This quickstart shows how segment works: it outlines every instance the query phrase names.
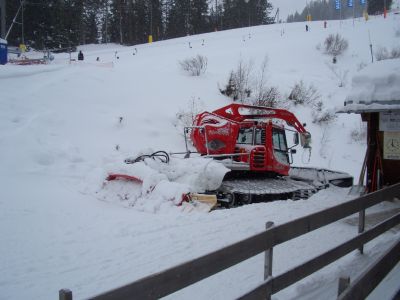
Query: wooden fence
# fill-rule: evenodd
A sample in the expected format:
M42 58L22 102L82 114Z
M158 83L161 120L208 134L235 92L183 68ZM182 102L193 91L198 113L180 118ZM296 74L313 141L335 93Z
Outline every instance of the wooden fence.
M324 210L274 227L273 222L268 222L265 231L241 241L188 262L183 263L159 273L148 276L129 284L90 298L95 300L150 299L156 299L166 296L239 263L265 251L265 266L264 281L252 290L238 299L264 299L304 278L358 248L361 252L364 244L400 223L400 213L384 221L364 232L364 225L365 209L384 201L400 197L400 183ZM349 216L359 212L359 234L352 239L336 247L277 276L272 276L273 247ZM72 300L72 293L68 290L60 290L60 300Z
M351 284L350 283L350 277L339 279L343 282L346 282L342 290L339 286L339 295L338 300L365 299L384 278L397 263L400 259L400 239L378 259ZM397 286L398 291L393 293L393 299L400 299L400 282L398 288Z

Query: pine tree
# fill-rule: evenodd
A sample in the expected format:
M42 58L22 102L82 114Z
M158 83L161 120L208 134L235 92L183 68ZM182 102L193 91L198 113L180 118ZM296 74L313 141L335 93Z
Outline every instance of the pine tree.
M206 0L198 0L190 2L191 4L190 8L191 12L190 16L191 16L190 22L192 30L191 34L197 34L207 32L211 30L212 30L210 19L208 13L208 4Z
M368 14L372 14L370 15L382 13L384 12L384 5L386 1L386 9L388 9L390 8L392 4L392 0L388 0L384 1L380 0L369 0L368 3Z
M101 7L103 3L101 1L93 0L86 0L83 2L82 13L82 17L80 23L79 29L80 35L80 43L83 44L94 43L98 43L99 39L99 31L100 21L98 12L99 12Z
M192 29L189 21L190 19L190 1L186 0L169 0L169 12L167 22L167 26L166 30L168 38L178 37L188 35L190 34Z
M321 0L319 1L313 1L309 2L307 6L303 10L300 14L297 12L293 15L289 15L286 22L302 22L307 20L307 15L311 15L312 20L333 20L349 18L353 18L353 11L355 17L361 17L366 6L359 4L359 1L353 1L354 11L352 7L347 7L346 2L342 0L342 11L335 9L335 0Z

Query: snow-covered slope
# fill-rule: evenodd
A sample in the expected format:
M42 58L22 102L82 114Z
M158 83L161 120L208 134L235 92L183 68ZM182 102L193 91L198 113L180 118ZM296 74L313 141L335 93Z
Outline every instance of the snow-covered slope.
M192 103L210 111L230 103L217 89L227 82L230 71L236 68L239 61L253 61L256 69L268 55L268 84L278 87L283 96L288 94L293 86L301 80L316 87L326 108L333 109L342 104L350 88L351 77L366 64L370 64L369 35L374 46L392 47L400 43L394 32L399 28L399 16L392 15L386 20L376 16L366 23L361 20L328 23L328 28L324 30L322 22L313 22L306 33L303 23L262 26L200 35L132 47L91 45L80 47L85 55L85 62L68 64L68 55L58 54L52 64L43 66L0 66L0 299L17 299L29 297L39 299L55 299L60 288L70 288L78 300L121 285L224 246L263 230L266 221L284 222L345 200L348 190L330 189L319 193L307 201L281 201L212 212L208 214L185 214L169 202L182 189L166 185L147 205L128 206L116 189L116 194L104 189L103 182L108 172L130 169L122 163L125 158L149 150L183 151L185 142L175 114L189 110ZM316 166L349 172L357 179L365 149L365 142L350 137L363 129L359 115L339 115L334 123L321 126L312 123L312 112L310 107L290 106L292 110L313 135L313 153L299 151L294 164ZM398 232L390 232L369 246L364 257L352 254L330 268L279 294L278 299L296 298L310 293L324 298L335 295L337 278L344 269L353 276L383 249L381 245L399 236ZM262 257L256 258L174 296L182 298L213 299L233 298L262 280ZM333 245L356 232L355 226L340 222L303 239L277 248L274 272L279 272ZM329 33L339 33L349 41L349 49L332 68L331 58L317 50ZM178 62L198 54L208 57L208 70L201 77L190 77L181 71ZM381 209L392 209L395 203L382 205ZM192 169L181 168L183 177ZM132 193L142 193L133 184Z

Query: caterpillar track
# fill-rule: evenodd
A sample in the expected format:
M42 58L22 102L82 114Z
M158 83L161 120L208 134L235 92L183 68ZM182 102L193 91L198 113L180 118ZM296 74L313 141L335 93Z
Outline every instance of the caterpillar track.
M307 199L320 190L328 187L332 185L343 187L350 187L353 183L353 179L349 174L325 169L293 167L289 176L285 176L273 178L236 178L224 180L217 193L218 201L222 207L229 208L252 203L291 199L294 200Z

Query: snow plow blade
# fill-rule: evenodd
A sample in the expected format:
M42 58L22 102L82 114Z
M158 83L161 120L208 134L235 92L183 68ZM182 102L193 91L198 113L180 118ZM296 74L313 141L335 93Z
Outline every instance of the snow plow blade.
M139 183L143 183L143 180L137 177L129 175L123 174L109 174L107 178L105 179L108 181L110 181L122 179L129 181L131 181Z
M188 194L183 197L182 206L182 211L188 212L197 211L208 212L212 210L217 204L217 199L216 195L202 194L191 193L189 194Z

